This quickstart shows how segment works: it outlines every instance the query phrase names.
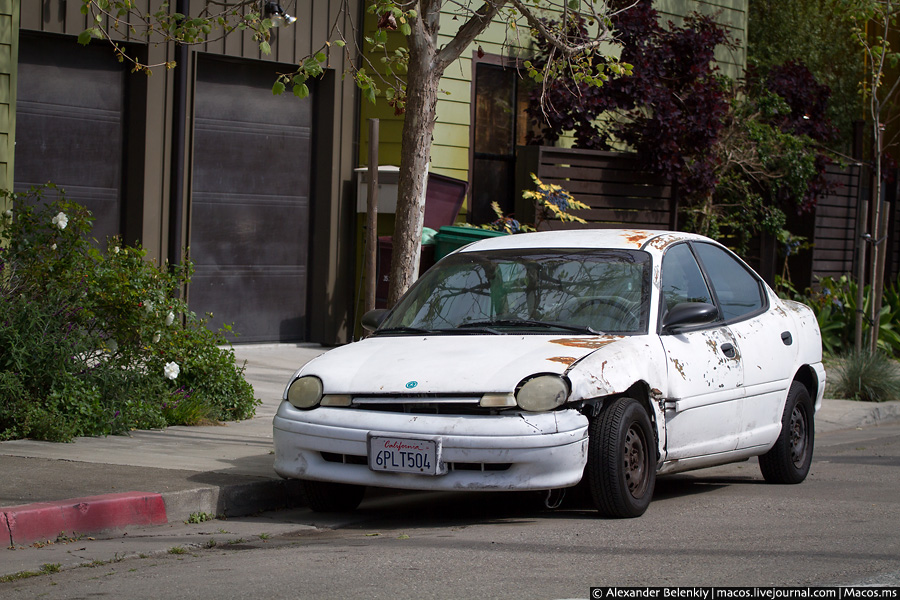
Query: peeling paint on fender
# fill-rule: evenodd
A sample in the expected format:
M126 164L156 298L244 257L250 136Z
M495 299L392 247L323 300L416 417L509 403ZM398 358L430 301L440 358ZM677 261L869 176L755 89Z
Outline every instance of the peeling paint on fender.
M622 336L606 336L601 338L586 338L582 337L570 338L566 338L550 340L550 343L577 348L593 349L594 350L602 348L622 338Z
M551 357L547 358L547 360L567 365L571 365L578 360L574 357L568 357L560 356L558 357Z

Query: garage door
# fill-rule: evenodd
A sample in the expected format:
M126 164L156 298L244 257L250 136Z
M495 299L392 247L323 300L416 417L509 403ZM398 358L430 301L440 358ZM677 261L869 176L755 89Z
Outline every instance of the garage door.
M195 98L190 233L190 256L196 266L189 292L189 305L197 314L212 313L211 327L233 323L237 342L291 341L306 339L307 269L309 251L311 98L300 101L292 95L274 96L271 92L277 67L263 62L235 61L205 57L198 60Z
M17 102L14 189L19 192L51 181L66 190L68 198L90 209L95 217L93 236L105 244L105 237L120 234L122 181L125 68L115 60L107 46L98 44L82 48L74 39L23 33L20 39Z

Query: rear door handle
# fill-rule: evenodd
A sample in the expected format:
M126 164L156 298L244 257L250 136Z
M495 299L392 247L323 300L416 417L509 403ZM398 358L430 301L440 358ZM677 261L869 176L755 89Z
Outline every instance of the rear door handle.
M788 346L792 345L792 335L789 331L785 331L781 333L781 339L784 344Z
M735 347L730 343L726 343L721 345L721 349L724 355L729 358L735 358L736 354Z

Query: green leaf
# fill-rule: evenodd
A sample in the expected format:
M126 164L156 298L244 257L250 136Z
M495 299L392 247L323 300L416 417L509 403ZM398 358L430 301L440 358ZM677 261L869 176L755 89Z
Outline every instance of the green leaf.
M407 23L403 23L400 27L399 29L402 34L402 35L407 36L411 35L411 26Z
M326 54L322 52L319 52L315 54L315 60L319 62L320 63L325 63L327 59L327 58Z
M300 85L295 85L293 88L293 92L296 97L303 99L309 96L309 88L305 83Z
M272 91L273 95L281 95L285 90L285 86L284 82L280 81L276 81L273 86Z
M88 29L80 33L78 37L78 43L82 45L88 45L92 37L92 30Z
M262 53L268 56L271 52L271 47L268 41L262 41L259 46Z

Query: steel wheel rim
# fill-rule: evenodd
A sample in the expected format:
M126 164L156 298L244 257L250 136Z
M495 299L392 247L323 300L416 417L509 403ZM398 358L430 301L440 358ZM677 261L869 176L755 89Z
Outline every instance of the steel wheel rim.
M799 468L803 466L806 460L808 448L808 433L806 415L805 410L799 404L792 409L790 424L790 446L791 460L795 467Z
M632 425L628 430L625 437L624 458L624 475L626 487L633 497L638 498L642 497L647 490L649 469L647 462L647 450L643 433L637 425Z

